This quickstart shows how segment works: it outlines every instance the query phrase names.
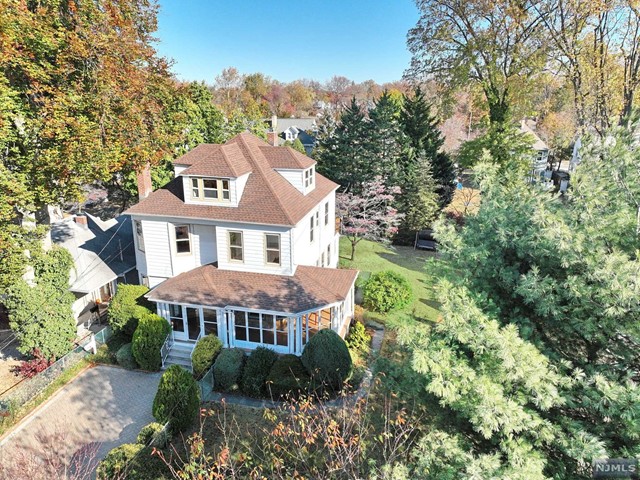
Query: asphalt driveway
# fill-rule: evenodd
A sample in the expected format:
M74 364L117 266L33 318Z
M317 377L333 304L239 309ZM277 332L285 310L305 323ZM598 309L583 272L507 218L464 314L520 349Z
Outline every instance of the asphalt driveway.
M98 366L85 371L24 420L6 437L0 443L0 463L7 461L18 451L38 453L42 448L42 442L37 439L39 434L62 435L64 440L57 443L56 450L68 460L81 446L94 442L99 442L98 458L103 458L110 449L123 443L134 442L141 428L154 420L152 416L152 404L160 378L160 373L144 373L106 366Z

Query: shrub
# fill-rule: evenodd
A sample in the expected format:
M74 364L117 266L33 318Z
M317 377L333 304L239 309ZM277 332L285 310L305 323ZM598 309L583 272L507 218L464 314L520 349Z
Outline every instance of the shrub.
M278 358L278 355L271 349L264 347L258 347L251 353L246 362L242 379L241 386L242 392L250 396L257 397L263 396L266 392L265 383L272 367Z
M137 437L137 443L142 445L160 448L164 448L168 442L169 438L169 434L164 428L162 424L156 422L152 422L141 429Z
M126 343L119 348L116 354L117 364L127 369L134 369L138 367L132 352L132 343Z
M134 478L137 474L134 464L130 461L145 448L142 444L123 444L111 450L99 464L96 471L96 476L97 480L109 480L117 478Z
M218 356L214 364L214 371L215 387L225 391L230 391L238 388L238 384L241 378L242 371L244 364L245 356L242 350L235 348L223 350Z
M192 424L199 411L200 402L199 387L190 372L177 365L172 365L162 375L156 395L154 399L152 412L155 419L162 424L169 422L172 431L184 431Z
M345 381L349 378L352 372L352 360L348 349L343 339L335 332L329 329L324 329L315 334L304 347L301 359L302 363L313 380L316 385L324 385L335 390L340 389Z
M299 394L308 391L310 383L310 378L300 358L291 354L280 356L273 365L266 380L266 388L274 398L282 398L290 396L296 397Z
M32 354L33 358L32 359L23 361L19 364L11 368L11 372L24 378L31 378L45 370L53 363L53 361L44 357L39 349L35 349Z
M385 313L395 309L403 307L409 304L412 299L412 292L411 285L405 277L393 271L383 271L372 275L364 286L364 306L378 312Z
M347 336L345 342L349 349L358 351L363 352L367 352L369 349L371 338L369 334L366 330L364 324L360 322L355 322L351 327Z
M214 335L208 335L199 339L194 349L192 356L193 376L198 379L202 377L213 364L216 358L220 353L222 349L222 343L218 337Z
M146 314L151 312L151 304L143 297L149 290L146 286L140 285L136 285L120 284L110 303L108 313L108 321L115 333L121 332L130 337L134 334L140 318Z
M156 371L160 369L162 364L161 353L161 349L164 342L171 329L169 323L161 317L155 314L149 313L141 317L138 325L133 336L132 345L132 352L135 359L138 364L143 370Z

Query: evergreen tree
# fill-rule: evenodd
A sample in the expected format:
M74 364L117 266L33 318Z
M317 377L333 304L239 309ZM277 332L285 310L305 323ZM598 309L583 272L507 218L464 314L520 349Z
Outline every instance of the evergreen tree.
M402 129L408 140L409 144L420 156L424 156L431 165L431 173L436 184L439 206L442 208L450 203L454 193L456 176L455 168L449 155L441 150L445 140L437 127L437 119L431 114L430 107L421 89L416 87L413 97L404 96L403 107L400 113L400 122Z
M399 122L401 107L395 99L390 95L389 91L385 90L378 100L374 102L374 106L369 111L369 121L365 139L370 163L369 169L374 176L382 175L390 185L398 185L397 175L402 173L398 171L400 157L407 142Z

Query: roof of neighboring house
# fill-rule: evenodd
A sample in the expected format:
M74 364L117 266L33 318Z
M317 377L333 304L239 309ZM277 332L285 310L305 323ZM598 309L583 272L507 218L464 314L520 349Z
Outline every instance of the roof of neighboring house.
M316 117L305 117L303 118L278 118L276 124L276 133L280 134L291 127L296 127L300 130L311 131L315 128L316 124Z
M534 137L534 142L532 148L537 151L545 150L549 150L548 146L535 132L528 124L526 120L521 120L520 131L525 134L528 134Z
M185 204L182 179L178 177L164 187L151 193L148 197L128 209L125 213L135 215L169 216L273 225L294 226L310 211L328 195L338 188L337 184L316 173L315 189L304 195L275 170L273 163L314 165L314 161L300 154L291 154L289 150L271 146L254 135L245 131L224 144L237 146L242 154L242 160L250 165L251 172L237 207ZM200 145L198 154L189 157L188 161L192 162L189 171L202 163L218 161L219 156L206 154L207 150L217 150L218 145ZM182 165L188 155L178 159L174 162ZM269 155L269 159L263 152L267 149L275 149Z
M354 270L304 266L298 266L295 275L289 276L221 270L214 264L208 264L166 280L151 291L147 296L152 301L189 304L223 308L230 306L294 314L325 306L334 303L344 301L356 279L358 272Z
M136 264L131 223L130 217L124 216L104 221L86 213L89 229L85 229L74 221L75 217L70 218L51 224L51 236L53 243L66 248L74 258L75 268L72 274L70 291L81 293L89 293L114 280L119 276L135 268Z

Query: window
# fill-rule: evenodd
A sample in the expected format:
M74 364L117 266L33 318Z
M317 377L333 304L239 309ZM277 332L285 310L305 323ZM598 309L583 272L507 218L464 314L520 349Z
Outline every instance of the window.
M212 334L218 336L217 311L212 309L203 309L204 333L206 335Z
M314 168L311 168L304 171L304 184L305 188L309 188L308 187L313 185L314 181Z
M143 252L145 251L144 239L143 234L142 225L140 221L136 221L134 222L135 226L135 230L137 242L137 246L140 251Z
M169 317L173 330L177 332L184 332L185 328L183 318L182 306L174 304L169 304Z
M325 254L323 251L321 254L321 258L320 265L321 267L325 267Z
M230 201L230 181L226 179L206 178L192 178L191 183L192 187L191 192L192 199L204 201L222 202L226 202Z
M243 243L242 232L229 232L229 240L230 260L233 261L243 262Z
M313 243L314 241L314 232L315 222L313 214L310 218L310 242Z
M327 247L326 255L327 265L328 266L330 266L331 262L331 247L330 243Z
M179 254L191 254L191 249L190 242L189 227L188 225L175 225L175 236L176 252Z
M273 265L281 265L280 239L280 234L266 234L265 237L266 259L266 263Z
M327 202L325 203L324 222L325 226L329 224L329 202Z

